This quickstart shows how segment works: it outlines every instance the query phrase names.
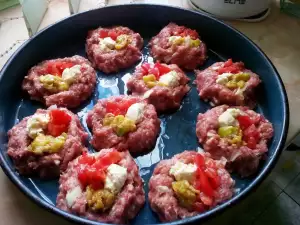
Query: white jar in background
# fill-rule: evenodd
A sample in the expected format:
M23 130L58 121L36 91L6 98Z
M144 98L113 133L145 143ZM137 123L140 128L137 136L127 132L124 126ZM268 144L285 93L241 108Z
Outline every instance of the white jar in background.
M256 15L264 11L269 8L270 2L270 0L187 0L192 2L192 4L209 13L223 18L235 19L248 17Z

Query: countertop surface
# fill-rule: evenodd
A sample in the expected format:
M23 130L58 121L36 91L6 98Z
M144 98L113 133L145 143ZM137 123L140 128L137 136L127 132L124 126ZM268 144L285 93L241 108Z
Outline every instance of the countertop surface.
M300 130L300 119L297 112L300 108L300 65L299 61L300 57L300 21L290 16L280 12L277 1L273 1L271 13L267 19L258 23L249 23L234 21L229 23L252 39L270 58L278 70L282 78L287 91L290 107L290 125L288 135L288 143L290 143ZM248 198L239 206L227 211L223 216L232 224L238 224L234 218L233 214L237 211L245 214L246 224L269 224L272 220L276 224L299 224L300 215L292 212L300 211L299 203L300 201L300 196L292 185L300 184L300 162L299 156L295 153L284 153L274 171L257 191L252 198L262 202L259 209L253 210L253 203ZM0 203L0 216L1 220L0 224L7 225L47 225L60 224L65 225L70 223L41 209L25 197L6 177L2 171L0 171L0 195L3 199ZM28 34L20 5L19 6L0 12L0 69L9 57L24 41L28 39ZM40 26L41 29L63 18L69 16L69 12L67 0L51 0L48 9ZM102 3L106 1L88 0L83 0L80 7L81 11L104 4ZM134 1L135 2L160 2L188 8L189 7L185 0L170 0L168 1ZM276 209L281 210L288 210L289 218L291 217L296 220L284 222L282 217L276 219ZM133 1L120 0L109 0L108 4L129 3ZM210 224L219 224L218 219L214 219ZM256 211L252 214L248 211ZM285 202L283 206L281 202ZM274 203L278 208L274 207Z

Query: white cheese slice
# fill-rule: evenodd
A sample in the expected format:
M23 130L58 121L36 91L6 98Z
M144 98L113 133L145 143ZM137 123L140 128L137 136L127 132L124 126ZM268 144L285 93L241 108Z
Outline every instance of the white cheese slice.
M234 74L230 73L224 73L220 75L219 75L216 81L216 83L224 85L229 81L229 78Z
M171 167L170 172L169 170L170 175L173 175L177 181L183 180L192 181L194 178L195 174L197 170L197 166L194 164L186 164L182 162L178 161Z
M67 192L66 199L67 204L69 208L71 208L76 200L76 199L82 195L82 191L80 186L76 186L76 187L71 190L72 191Z
M239 123L238 122L236 119L236 117L242 112L239 109L229 108L219 116L218 121L220 127L229 126L238 126Z
M64 70L62 74L62 78L66 83L71 84L75 81L76 77L81 74L81 67L80 65L77 65L73 66L74 67L64 69Z
M125 168L116 164L111 164L107 169L107 173L105 181L105 189L108 189L112 191L113 192L117 193L121 190L124 185L127 178L127 168Z
M164 84L169 87L175 87L179 85L178 76L176 71L170 71L170 72L165 74L161 76L160 75L159 82Z
M38 134L42 134L44 132L43 129L45 129L47 127L47 123L48 125L50 119L48 114L41 114L37 113L39 114L34 114L32 117L27 120L26 131L27 129L28 136L34 139Z
M128 109L126 115L127 118L132 120L136 122L140 120L142 118L145 105L144 103L134 103L136 104L132 104Z
M102 39L102 43L108 48L110 49L114 49L115 47L116 42L110 37L104 37L106 38Z

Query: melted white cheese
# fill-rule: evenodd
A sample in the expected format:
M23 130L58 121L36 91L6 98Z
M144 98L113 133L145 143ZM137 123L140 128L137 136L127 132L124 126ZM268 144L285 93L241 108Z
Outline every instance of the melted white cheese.
M229 78L234 74L230 73L224 73L220 75L219 75L216 81L216 83L224 85L229 81Z
M105 181L105 188L110 190L113 192L117 193L121 190L124 185L127 178L127 168L125 168L116 164L111 164L107 169L107 173Z
M46 128L48 124L50 119L48 114L34 114L32 117L27 120L26 131L27 129L28 135L28 136L34 139L38 134L42 134L44 131L42 130Z
M219 116L218 121L220 127L229 126L238 126L239 123L238 122L236 119L236 118L240 113L241 115L241 111L238 109L233 108L229 108Z
M128 109L126 115L127 118L132 120L136 122L137 122L142 118L145 105L144 103L134 103L136 104L132 104Z
M71 208L76 200L76 199L82 195L82 191L80 186L76 186L76 187L72 189L72 190L67 193L66 197L66 201L69 208Z
M80 65L77 65L73 66L74 67L64 69L64 70L62 74L62 78L66 83L71 84L75 81L76 77L81 74L81 67Z
M99 41L99 45L102 50L105 50L109 49L111 50L115 48L115 46L116 42L110 37L105 37L104 39L100 38Z
M195 174L197 170L197 166L194 164L186 164L182 162L178 161L171 167L170 172L169 170L170 175L173 175L177 181L183 180L192 181L194 178Z
M160 75L159 82L164 84L168 86L169 87L175 87L179 85L179 83L178 79L179 79L176 71L171 71L167 73L161 76Z

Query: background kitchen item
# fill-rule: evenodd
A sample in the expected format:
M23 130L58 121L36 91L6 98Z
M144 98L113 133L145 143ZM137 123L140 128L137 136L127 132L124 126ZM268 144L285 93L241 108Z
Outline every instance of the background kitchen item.
M187 0L194 9L198 10L202 10L215 16L220 18L227 19L245 19L251 21L259 21L266 18L269 14L270 0Z
M2 10L13 6L19 4L19 1L17 0L0 0L0 10Z
M287 13L295 16L300 18L300 0L280 0L280 4L281 10Z

